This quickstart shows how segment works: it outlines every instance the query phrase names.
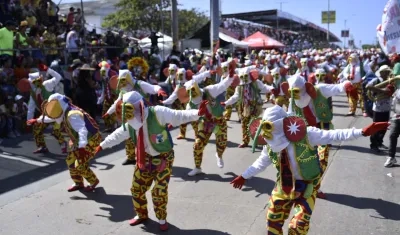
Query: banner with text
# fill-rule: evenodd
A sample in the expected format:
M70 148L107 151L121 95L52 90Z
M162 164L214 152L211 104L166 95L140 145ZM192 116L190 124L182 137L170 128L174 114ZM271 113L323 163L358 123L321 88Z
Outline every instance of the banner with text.
M377 30L377 36L379 43L382 48L383 52L386 54L396 53L400 53L400 0L389 0L386 5L383 12L381 24L378 25Z
M332 24L336 23L336 11L322 11L322 24Z

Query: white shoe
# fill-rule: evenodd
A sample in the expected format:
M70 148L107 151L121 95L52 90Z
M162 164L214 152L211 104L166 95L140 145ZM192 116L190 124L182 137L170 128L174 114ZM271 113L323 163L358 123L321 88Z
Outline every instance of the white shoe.
M218 157L218 156L216 153L217 165L219 168L223 168L224 166L224 162L222 158Z
M195 168L187 174L189 175L187 176L194 176L198 174L201 174L202 172L203 171L199 168Z
M396 165L397 161L395 157L387 157L387 159L384 165L384 167L392 167L395 163Z

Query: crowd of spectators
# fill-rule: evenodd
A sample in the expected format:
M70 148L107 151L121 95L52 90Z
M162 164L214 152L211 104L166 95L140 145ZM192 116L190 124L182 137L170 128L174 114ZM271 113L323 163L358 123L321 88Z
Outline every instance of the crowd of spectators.
M0 135L0 143L3 136L12 138L27 130L24 126L29 98L29 94L20 93L17 88L17 83L24 78L28 78L28 74L32 72L41 71L45 73L43 68L50 65L63 76L64 94L72 94L74 89L87 89L81 86L90 85L94 93L100 89L101 83L95 77L93 72L88 76L96 82L84 83L73 76L71 70L78 65L87 64L98 70L97 64L104 60L113 60L122 54L129 45L132 55L141 54L140 48L123 38L123 31L114 33L109 31L104 35L98 35L95 30L85 32L84 21L81 10L71 7L65 17L60 14L57 4L49 0L6 0L0 2ZM121 60L129 60L126 55Z
M184 67L196 70L201 64L203 55L193 57L194 53L180 53L175 47L168 58L164 61L158 54L156 37L152 38L152 51L142 51L137 42L128 38L122 30L115 32L109 30L103 35L97 34L95 29L91 31L86 31L85 22L81 10L71 7L65 16L59 14L59 7L51 0L2 0L0 4L0 140L4 137L12 138L27 130L24 125L27 112L27 105L30 95L29 93L20 93L17 88L18 82L30 73L40 71L45 75L45 67L49 67L61 74L63 87L61 92L73 99L76 104L82 103L90 114L96 117L100 117L101 105L97 104L96 100L104 85L99 72L100 68L98 64L102 61L108 61L115 71L126 66L129 59L135 56L141 56L151 64L148 75L143 79L152 83L165 80L165 76L161 71L173 60ZM229 20L224 20L224 27L237 34L239 39L246 37L257 31L260 31L288 45L302 44L304 48L311 46L313 41L308 37L274 29L246 24L239 24ZM88 69L78 70L83 67Z
M264 34L282 43L287 46L286 50L289 51L301 50L313 48L322 48L326 47L325 42L317 40L306 34L273 28L269 26L264 25L236 19L232 18L228 18L222 20L221 26L226 29L235 34L237 39L242 40L255 33L259 31Z

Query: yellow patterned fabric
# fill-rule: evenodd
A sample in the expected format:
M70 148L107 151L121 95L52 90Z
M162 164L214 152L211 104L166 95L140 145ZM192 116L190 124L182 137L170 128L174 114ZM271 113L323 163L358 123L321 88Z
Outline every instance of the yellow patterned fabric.
M70 174L72 180L77 184L83 184L83 177L91 185L96 182L97 178L93 171L89 168L89 162L94 156L97 146L99 146L101 142L101 136L99 132L88 139L88 143L85 148L89 156L79 156L79 150L77 149L69 152L66 161ZM83 159L87 160L83 162L78 162L78 158Z
M116 122L116 114L114 113L112 114L107 116L103 118L105 125L106 128L108 129L113 128ZM106 113L113 103L113 102L106 99L105 99L103 103L102 114L103 116Z
M54 126L53 127L52 135L54 136L60 145L64 143L65 141L60 130L60 125L56 123L37 123L33 125L32 129L34 138L37 148L46 147L46 144L44 138L44 130L50 125Z
M359 104L362 111L363 113L364 111L364 101L362 95L362 88L361 83L354 83L353 86L357 89L358 97L356 98L352 97L348 95L349 107L349 112L351 113L355 113L357 108L357 104Z
M135 144L132 140L131 138L130 138L125 141L125 145L126 155L128 160L135 161L136 159L136 151Z
M168 185L172 171L172 167L174 160L174 152L172 151L168 153L163 153L157 156L153 156L146 154L146 170L141 170L136 165L134 173L131 190L134 209L139 218L148 218L148 214L146 193L154 182L153 188L151 192L153 201L154 209L157 219L162 220L166 220L167 216L168 192Z
M294 215L291 220L289 224L288 235L306 235L309 229L311 216L315 205L316 195L317 191L314 189L311 196L307 198L303 197L307 183L303 181L298 180L296 183L296 190L295 188L296 197L293 199L291 199L285 195L278 193L281 191L277 188L274 188L268 203L267 213L266 218L268 235L283 235L283 231L282 228L284 224L286 219L289 217L292 207L294 207Z
M205 148L212 134L215 133L216 139L216 148L218 157L222 158L222 157L227 145L227 125L226 120L222 117L217 125L215 121L211 121L201 120L199 121L199 125L198 134L193 148L194 150L194 159L196 168L201 168L202 161L204 148Z

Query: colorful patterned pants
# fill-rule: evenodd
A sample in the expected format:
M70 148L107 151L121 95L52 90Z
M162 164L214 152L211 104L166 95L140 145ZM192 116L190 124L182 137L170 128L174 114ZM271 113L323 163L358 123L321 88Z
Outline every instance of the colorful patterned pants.
M125 141L125 148L128 161L129 160L135 161L136 159L135 144L132 140L131 138L130 138Z
M225 111L224 116L226 120L230 120L233 108L233 106L229 105L225 107ZM225 96L225 100L227 100L234 94L235 90L234 88L230 87L229 87L226 92Z
M89 162L94 156L95 151L97 146L99 146L101 142L101 136L99 132L93 136L89 138L88 143L85 148L89 156L85 156L86 161L79 165L77 158L80 158L78 149L75 150L68 153L66 160L67 165L70 173L71 179L77 184L83 184L83 177L91 185L95 183L97 179L95 173L91 170L89 166Z
M357 104L359 104L361 108L362 112L364 112L364 100L362 94L362 88L361 83L354 83L353 85L357 90L358 95L357 98L353 97L349 95L346 96L348 96L349 106L349 112L351 113L355 113L357 108Z
M64 138L61 133L60 126L61 125L55 122L53 123L38 123L34 124L32 128L35 141L37 148L46 147L46 144L44 138L44 131L49 125L53 125L53 129L52 134L56 139L60 145L64 143L65 142Z
M251 116L248 116L250 117L242 117L241 125L242 129L242 140L243 144L248 144L250 141L250 136L248 132L248 130L249 124L251 119L255 117Z
M151 156L146 154L146 160L147 170L140 170L137 166L134 172L131 190L134 209L139 218L148 218L147 202L146 193L150 188L154 181L154 185L152 191L152 197L155 213L158 220L166 220L167 214L168 192L168 185L172 171L172 167L174 159L174 151L169 151L171 152L161 154L157 156Z
M328 145L322 145L317 147L318 154L320 163L321 171L321 178L320 178L316 187L317 190L321 187L322 177L328 165L329 154L330 146ZM333 130L333 125L330 123L325 123L321 122L317 124L317 128L319 128L323 130Z
M114 128L115 122L116 124L116 115L114 112L113 114L106 116L108 117L103 118L105 125L105 126L107 129ZM113 102L106 99L105 99L103 103L102 114L103 116L106 113L113 103Z
M179 100L175 100L171 107L172 109L179 110L184 110L186 109L185 105L180 102ZM186 133L187 124L183 124L181 125L180 126L180 132L179 137L185 137ZM196 134L196 130L195 125L194 127L192 123L192 126L195 131L195 135Z
M211 137L212 133L215 133L216 139L216 148L218 157L222 159L222 157L227 145L227 124L225 119L221 118L216 125L216 121L212 121L200 120L199 123L199 128L198 135L195 141L193 149L194 149L194 159L196 168L201 168L201 165L203 157L203 153L204 149L208 142L210 137Z
M185 124L180 125L180 136L185 137L186 135L187 125L188 125L187 123ZM198 122L196 121L192 122L191 123L191 124L195 134L195 138L197 137L198 133Z
M303 181L296 180L296 196L293 200L287 196L280 193L277 188L274 189L269 200L266 219L267 223L267 227L268 235L283 235L283 231L282 228L286 219L289 217L292 207L294 207L294 215L289 224L288 235L306 235L309 229L311 216L314 208L316 197L316 192L315 188L312 194L309 198L304 198L303 194L307 184Z

